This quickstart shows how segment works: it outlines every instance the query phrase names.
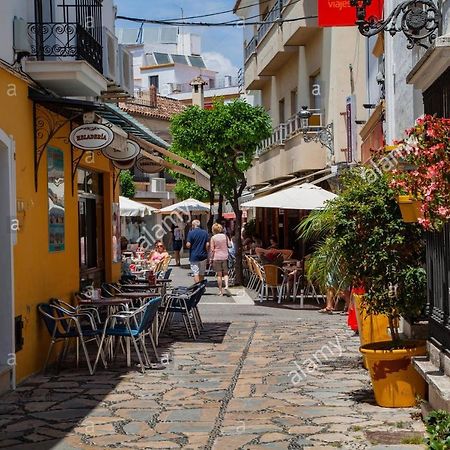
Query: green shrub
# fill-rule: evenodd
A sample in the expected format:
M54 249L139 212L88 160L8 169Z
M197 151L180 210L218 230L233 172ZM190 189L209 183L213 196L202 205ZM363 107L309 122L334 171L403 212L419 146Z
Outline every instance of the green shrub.
M430 413L425 420L427 427L428 436L426 439L426 443L429 449L434 450L445 450L450 449L450 413L443 410L437 410Z

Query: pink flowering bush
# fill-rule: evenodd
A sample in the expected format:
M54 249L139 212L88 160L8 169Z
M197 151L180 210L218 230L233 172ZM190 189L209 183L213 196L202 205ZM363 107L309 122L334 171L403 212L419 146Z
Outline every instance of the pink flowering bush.
M411 166L412 170L404 171L397 169L393 170L390 185L398 195L408 195L422 201L421 211L423 216L419 222L425 230L439 230L450 217L450 119L434 117L428 114L416 120L416 125L406 131L407 137L398 143L402 161Z

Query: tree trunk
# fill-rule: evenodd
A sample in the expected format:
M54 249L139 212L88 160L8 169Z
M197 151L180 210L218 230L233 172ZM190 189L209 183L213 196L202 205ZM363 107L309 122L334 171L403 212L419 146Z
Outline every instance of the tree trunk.
M210 234L212 231L212 226L214 222L213 207L214 205L215 193L214 189L211 185L210 198L210 211L211 213L207 223L208 231Z
M243 254L242 237L241 233L242 223L242 210L239 209L238 198L234 198L232 204L233 210L236 216L235 233L235 241L236 249L235 256L236 254L235 267L236 276L235 281L235 285L242 286L244 283L243 265L242 262Z
M223 218L223 207L224 197L222 193L219 193L218 206L218 215L217 222L220 224Z

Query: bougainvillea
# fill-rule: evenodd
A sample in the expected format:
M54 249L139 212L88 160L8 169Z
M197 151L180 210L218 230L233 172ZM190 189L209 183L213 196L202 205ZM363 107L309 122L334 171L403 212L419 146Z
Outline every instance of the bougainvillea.
M416 125L406 131L407 137L398 143L403 162L409 165L409 170L396 169L392 172L391 187L400 195L409 195L422 201L421 211L423 216L418 222L427 230L440 230L444 223L450 219L450 119L433 117L435 116L426 115L416 120Z

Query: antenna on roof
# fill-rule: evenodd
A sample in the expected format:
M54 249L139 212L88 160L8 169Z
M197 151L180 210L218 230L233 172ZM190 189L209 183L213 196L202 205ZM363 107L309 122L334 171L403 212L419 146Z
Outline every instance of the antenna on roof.
M142 44L143 42L143 32L144 22L142 22L137 35L136 39L136 43Z

